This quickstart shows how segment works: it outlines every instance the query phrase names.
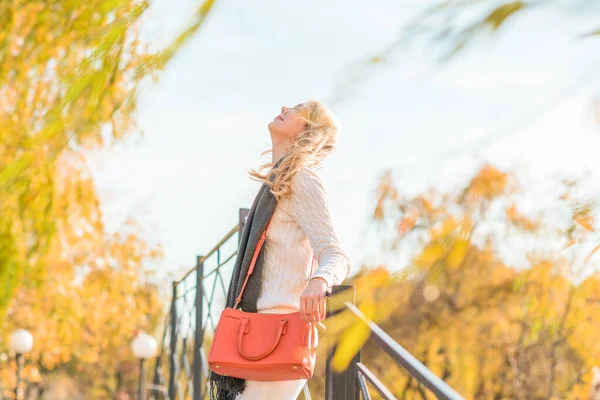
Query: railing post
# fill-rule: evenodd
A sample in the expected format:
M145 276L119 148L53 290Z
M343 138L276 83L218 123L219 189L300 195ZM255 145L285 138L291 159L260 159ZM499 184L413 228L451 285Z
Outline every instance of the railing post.
M197 256L196 271L196 289L195 306L196 310L195 333L193 369L193 400L200 400L203 398L202 375L202 364L201 351L204 334L203 325L203 288L204 264L202 256Z
M238 241L238 247L241 240L242 235L246 223L247 217L249 213L249 209L245 208L240 208L239 211L239 220Z
M171 318L170 335L170 368L169 383L168 388L169 400L175 400L175 380L177 372L176 355L177 333L177 309L176 305L177 299L177 283L173 281L172 294L172 301L170 313Z
M160 383L160 377L159 372L160 364L162 357L162 349L160 354L156 357L155 361L155 365L153 383L153 389L159 385ZM152 390L155 393L151 394L151 400L158 400L158 394L156 391ZM161 346L162 348L162 343Z
M359 400L359 389L357 377L356 363L361 361L361 351L359 351L351 361L347 369L340 373L335 373L331 368L331 360L336 348L333 347L326 361L326 373L325 396L325 400ZM332 296L345 291L351 291L349 301L355 304L356 294L355 286L351 285L340 285L332 287ZM333 312L330 307L327 307L327 317L332 317L335 313L343 311L344 309Z

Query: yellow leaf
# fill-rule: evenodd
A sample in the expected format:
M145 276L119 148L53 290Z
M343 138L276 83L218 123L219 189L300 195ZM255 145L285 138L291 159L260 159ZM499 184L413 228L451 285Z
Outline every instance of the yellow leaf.
M502 5L495 9L486 17L485 22L490 25L493 29L497 29L499 27L510 17L525 7L525 3L521 1L513 1L513 2Z
M339 339L339 336L353 325L356 321L356 316L347 308L342 311L333 315L325 320L326 328L327 326L326 334L330 336L335 339Z
M575 223L576 222L586 230L589 231L593 232L594 230L593 226L591 224L587 218L580 217L576 217L575 219Z
M434 243L427 246L423 251L417 258L415 262L418 266L426 267L430 266L441 258L445 250L444 246L440 243Z
M214 5L215 1L216 0L205 0L198 10L198 13L203 16L207 15L210 11Z
M512 221L515 220L516 216L517 216L516 207L513 203L511 206L507 207L506 211L506 215L508 219Z
M480 198L481 197L489 199L502 195L507 190L508 174L504 173L489 164L481 169L477 175L472 179L468 189L469 193L476 198Z
M407 212L399 223L397 228L399 233L403 234L413 229L418 219L419 215L419 211L415 209Z
M599 36L600 34L600 29L598 29L598 30L587 33L581 36L584 36L582 37Z
M30 165L33 160L33 155L30 153L25 153L16 161L12 163L5 167L0 173L0 184L3 187L8 183L18 179L25 169L30 166Z
M440 229L438 233L439 236L445 236L449 235L454 232L457 227L457 221L453 218L449 218L445 220L444 220Z
M593 249L587 257L586 256L585 262L588 262L596 252L597 251L600 249L600 244Z
M465 257L469 242L463 239L457 239L454 244L447 258L446 263L451 269L455 269L461 265Z
M358 352L371 335L370 327L364 322L357 318L356 322L348 329L343 333L331 362L332 369L336 372L340 372L346 369L352 359ZM370 321L375 315L376 307L374 303L365 303L361 310Z
M389 282L389 272L384 266L380 266L359 277L352 283L362 291L367 291L371 289L377 288Z

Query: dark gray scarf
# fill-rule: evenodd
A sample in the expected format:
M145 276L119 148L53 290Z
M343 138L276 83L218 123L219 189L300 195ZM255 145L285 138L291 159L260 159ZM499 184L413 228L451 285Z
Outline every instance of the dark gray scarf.
M246 277L250 263L259 240L260 236L274 213L277 203L267 184L263 183L251 206L239 244L237 257L227 294L226 307L233 307ZM217 374L211 370L209 378L211 382L209 394L211 400L234 400L238 393L242 393L245 387L245 380L238 378L224 376ZM257 313L257 300L260 294L262 275L262 268L264 261L264 245L258 255L253 272L248 280L240 305L241 309L245 312ZM284 155L273 167L277 167L285 157ZM269 178L272 183L276 175L273 174Z

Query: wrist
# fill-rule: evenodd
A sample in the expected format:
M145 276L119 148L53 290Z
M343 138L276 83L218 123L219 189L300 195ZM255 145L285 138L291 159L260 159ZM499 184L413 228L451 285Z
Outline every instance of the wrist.
M329 285L328 281L324 278L320 276L315 276L310 279L310 282L317 281L323 284L326 289L327 287L328 289Z

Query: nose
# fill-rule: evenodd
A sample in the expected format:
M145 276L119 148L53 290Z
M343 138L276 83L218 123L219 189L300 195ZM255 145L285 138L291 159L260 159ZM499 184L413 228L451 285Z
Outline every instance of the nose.
M284 106L282 106L281 111L283 113L285 113L288 108Z

